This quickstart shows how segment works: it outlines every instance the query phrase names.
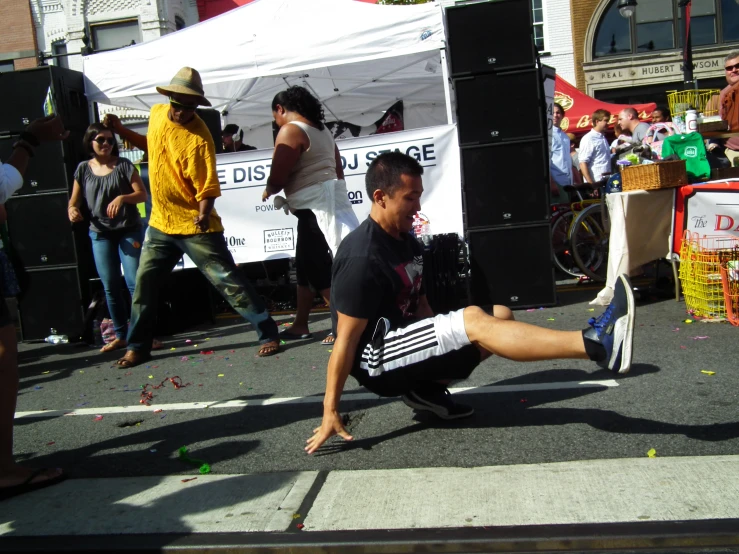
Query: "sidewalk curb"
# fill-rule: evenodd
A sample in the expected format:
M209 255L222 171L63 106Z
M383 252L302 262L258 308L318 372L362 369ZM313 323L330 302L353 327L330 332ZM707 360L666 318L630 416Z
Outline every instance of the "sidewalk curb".
M159 552L197 554L213 553L246 554L286 551L292 553L359 554L380 552L384 554L439 552L452 553L475 552L628 552L645 549L655 552L685 553L690 552L739 552L739 519L718 520L529 526L473 528L315 532L143 535L110 535L69 537L3 538L0 542L4 553L55 552Z

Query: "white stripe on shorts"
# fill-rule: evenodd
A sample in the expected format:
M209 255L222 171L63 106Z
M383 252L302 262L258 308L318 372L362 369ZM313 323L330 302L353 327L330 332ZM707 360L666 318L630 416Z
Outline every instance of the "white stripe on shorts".
M385 318L381 318L378 322L371 341L362 351L360 368L367 370L370 376L377 376L383 372L403 367L462 348L464 346L471 344L464 327L463 308L456 311L421 320L405 327L390 331L390 322Z

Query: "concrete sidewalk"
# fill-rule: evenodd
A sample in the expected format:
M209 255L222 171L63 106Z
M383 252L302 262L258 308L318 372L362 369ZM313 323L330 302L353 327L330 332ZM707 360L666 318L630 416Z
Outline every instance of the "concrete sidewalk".
M0 503L0 535L4 538L106 536L109 540L121 535L188 535L243 533L243 544L249 544L249 533L300 531L305 535L313 532L392 529L492 528L503 527L739 519L739 456L717 456L602 460L529 465L452 468L279 473L247 475L214 475L86 479L75 479Z

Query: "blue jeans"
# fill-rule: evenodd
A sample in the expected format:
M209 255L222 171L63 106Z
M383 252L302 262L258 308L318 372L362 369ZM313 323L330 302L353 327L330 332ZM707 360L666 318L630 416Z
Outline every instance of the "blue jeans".
M94 258L97 270L103 284L107 303L117 338L125 338L127 330L128 312L121 281L120 268L122 264L125 280L129 293L133 298L141 250L142 237L140 228L130 229L100 233L90 230L89 235L91 239Z
M269 315L264 302L249 282L239 272L228 249L223 233L206 233L191 235L169 235L149 226L145 237L132 306L131 323L128 336L128 350L147 353L151 350L156 314L157 296L159 288L183 255L187 254L209 281L237 312L254 326L261 344L279 340L277 325Z

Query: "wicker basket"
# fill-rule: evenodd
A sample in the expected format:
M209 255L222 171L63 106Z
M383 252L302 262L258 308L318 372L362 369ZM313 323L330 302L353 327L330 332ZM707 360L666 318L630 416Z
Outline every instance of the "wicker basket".
M621 171L622 183L622 191L641 190L651 190L668 188L680 186L688 184L686 169L686 164L684 160L679 160L675 161L665 161L648 164L644 164L624 167Z
M703 123L698 123L698 129L697 129L699 133L710 132L719 132L728 131L729 127L727 121L721 120L719 121L715 121Z

